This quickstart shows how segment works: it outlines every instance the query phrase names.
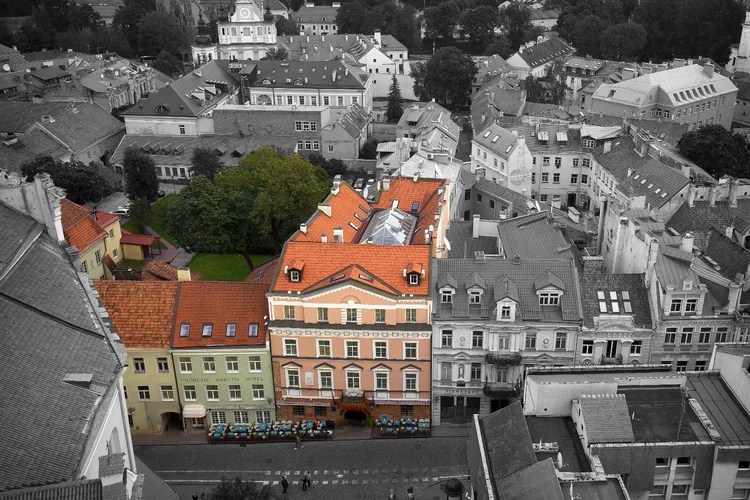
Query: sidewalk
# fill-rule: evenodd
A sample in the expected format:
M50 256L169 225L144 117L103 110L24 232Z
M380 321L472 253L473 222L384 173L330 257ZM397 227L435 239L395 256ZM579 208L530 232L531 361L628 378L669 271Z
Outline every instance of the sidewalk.
M468 437L470 433L470 425L438 425L431 427L431 437Z
M181 251L181 249L176 249L173 245L160 235L153 229L149 226L146 226L146 231L151 235L159 237L161 242L167 248L159 250L162 253L152 253L152 257L156 260L162 261L170 263L174 260Z

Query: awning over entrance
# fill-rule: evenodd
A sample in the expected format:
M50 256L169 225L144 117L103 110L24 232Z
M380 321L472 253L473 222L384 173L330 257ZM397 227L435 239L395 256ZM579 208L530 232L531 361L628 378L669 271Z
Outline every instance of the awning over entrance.
M184 418L201 418L205 417L206 413L206 409L204 405L186 405L183 409L182 414Z

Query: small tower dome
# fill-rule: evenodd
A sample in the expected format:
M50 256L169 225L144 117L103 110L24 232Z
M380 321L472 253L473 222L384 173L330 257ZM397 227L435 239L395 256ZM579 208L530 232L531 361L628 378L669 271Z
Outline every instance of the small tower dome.
M266 7L264 17L263 16L265 22L270 22L268 23L274 22L275 18L275 17L271 12L270 7L267 3Z
M211 37L208 31L209 29L206 23L203 19L202 13L199 13L199 19L197 25L197 34L194 40L194 44L199 46L202 45L212 45Z

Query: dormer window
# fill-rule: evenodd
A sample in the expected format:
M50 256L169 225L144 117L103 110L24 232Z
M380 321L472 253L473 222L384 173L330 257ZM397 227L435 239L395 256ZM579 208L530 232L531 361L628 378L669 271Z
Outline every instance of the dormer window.
M419 274L414 273L410 273L412 274L409 274L409 284L412 285L419 285Z
M510 304L502 304L500 310L500 320L509 320L511 319L512 307Z
M300 272L297 270L293 270L289 272L290 280L290 281L295 282L299 282L300 280Z
M305 264L304 260L298 259L294 259L285 266L284 272L288 275L290 282L300 282L303 269Z
M412 286L419 286L421 279L425 277L425 270L422 264L420 263L409 262L407 266L403 271L409 285Z
M559 306L560 293L558 292L539 292L539 305L544 306Z
M441 303L447 304L451 304L452 302L452 298L453 294L452 291L448 290L445 290L441 291Z
M481 300L481 295L482 295L481 291L477 290L474 290L469 292L469 304L480 304Z

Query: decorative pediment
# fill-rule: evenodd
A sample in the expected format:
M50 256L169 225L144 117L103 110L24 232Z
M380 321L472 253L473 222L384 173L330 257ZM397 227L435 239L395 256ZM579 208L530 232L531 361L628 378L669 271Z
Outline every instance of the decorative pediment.
M633 326L632 318L624 318L622 317L618 318L594 317L594 330L598 332L632 332L637 329Z
M363 370L363 368L361 366L354 363L351 363L343 367L343 370Z
M280 366L283 368L302 368L302 365L299 364L291 361Z
M372 371L379 370L385 370L390 371L393 369L387 365L383 364L384 363L380 363L370 368Z
M318 370L321 369L335 369L335 367L334 366L327 363L322 363L315 366L314 365L314 369Z

